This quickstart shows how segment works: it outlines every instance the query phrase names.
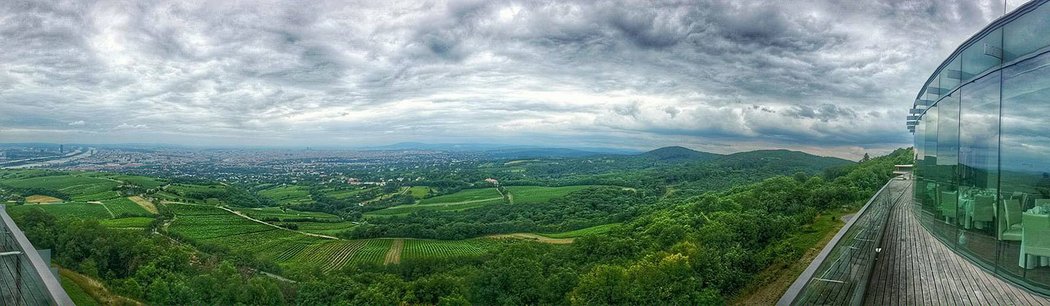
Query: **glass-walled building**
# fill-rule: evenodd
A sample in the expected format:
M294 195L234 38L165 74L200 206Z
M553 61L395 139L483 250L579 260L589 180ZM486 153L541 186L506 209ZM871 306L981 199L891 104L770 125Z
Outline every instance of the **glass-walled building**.
M908 118L908 128L915 136L915 210L925 227L955 250L1000 276L1041 292L1050 294L1050 5L1047 0L1035 0L1020 6L969 39L941 64L919 93Z

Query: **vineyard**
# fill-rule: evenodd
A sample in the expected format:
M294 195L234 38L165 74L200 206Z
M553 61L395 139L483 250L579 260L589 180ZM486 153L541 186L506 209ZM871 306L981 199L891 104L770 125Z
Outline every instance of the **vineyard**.
M167 207L171 208L177 216L175 221L171 223L169 230L194 240L200 241L208 239L258 232L281 230L237 216L216 207L201 205L172 203L168 201Z
M501 199L502 195L494 188L479 188L477 189L469 189L446 195L420 200L418 204L443 204L473 201L492 199Z
M441 240L406 239L404 243L404 249L401 256L402 261L416 259L444 258L468 256L476 256L484 254L494 249L503 242L493 239L474 239L447 241Z
M87 202L88 201L96 201L117 198L122 196L119 192L111 190L106 191L90 194L73 196L72 199L75 201Z
M128 175L122 175L108 174L103 177L121 181L148 189L158 188L162 186L167 183L160 179L153 178L140 176Z
M101 201L113 214L113 215L117 217L126 216L124 217L133 216L149 216L153 215L136 203L125 197L118 198L114 198Z
M393 239L370 239L364 240L364 244L352 257L350 261L353 264L371 263L374 264L382 264L386 254L389 250L393 242Z
M378 191L378 189L374 187L366 187L364 188L326 188L321 190L324 194L330 197L341 200L346 200L363 193L370 192L374 190Z
M320 221L339 221L342 219L336 215L320 212L299 211L291 209L284 209L277 207L265 207L263 208L239 208L237 210L253 218L264 220L274 220L289 221L309 219Z
M139 229L143 229L149 226L150 223L154 221L154 218L144 217L129 217L131 218L108 219L104 220L100 220L99 223L104 226L110 228L122 228L126 229L130 228Z
M7 179L0 181L2 183L17 188L36 188L54 190L73 197L90 195L108 192L119 186L117 182L105 179L73 175L55 175L51 176L43 176L20 179Z
M343 222L297 222L295 223L300 231L325 235L334 235L340 232L348 230L357 225L351 222L345 221Z
M10 206L7 208L10 213L15 214L25 213L30 210L39 209L56 216L63 217L73 217L85 219L108 219L112 218L108 210L103 206L98 204L76 203L65 203L61 204L33 205L22 205Z
M494 198L490 199L486 199L452 203L424 204L414 204L397 206L371 212L365 213L365 216L377 217L403 215L418 211L426 210L439 211L459 211L491 205L503 203L502 198Z
M333 240L310 236L249 220L212 205L186 203L188 194L205 194L230 187L215 185L173 184L164 189L152 192L151 196L163 199L162 205L176 215L166 230L197 243L212 245L253 254L259 259L272 261L285 268L300 268L334 271L350 265L396 263L406 260L482 255L497 247L504 241L493 239L473 239L457 241L406 239ZM37 208L54 215L99 220L100 224L109 228L129 230L145 230L154 220L153 215L138 204L117 191L117 186L123 182L150 188L163 186L165 181L144 177L109 174L56 175L52 173L35 171L5 172L0 182L16 188L33 188L53 190L70 198L71 202L45 205L12 205L8 209L13 215ZM293 223L303 232L331 235L353 228L356 224L327 213L300 211L275 207L259 208L236 208L242 213L257 219ZM420 210L455 211L503 203L503 197L493 188L479 188L421 200L419 204L399 206L368 213L373 216L405 214ZM521 202L545 201L551 197L546 192L560 196L587 186L564 187L510 187ZM286 204L299 203L310 195L303 186L281 186L264 190L259 194ZM330 197L350 197L375 188L325 189ZM430 192L426 186L406 189L416 198L424 197Z

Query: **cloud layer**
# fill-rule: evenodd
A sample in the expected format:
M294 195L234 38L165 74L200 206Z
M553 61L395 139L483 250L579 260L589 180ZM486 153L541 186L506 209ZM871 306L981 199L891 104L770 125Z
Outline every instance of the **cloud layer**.
M912 96L936 65L967 37L1003 13L1002 2L888 1L477 1L428 2L402 1L18 1L0 2L0 141L113 142L161 142L198 144L310 145L357 146L403 141L535 143L547 145L649 148L667 145L684 145L718 153L771 147L799 149L847 157L909 144L910 138L902 124Z

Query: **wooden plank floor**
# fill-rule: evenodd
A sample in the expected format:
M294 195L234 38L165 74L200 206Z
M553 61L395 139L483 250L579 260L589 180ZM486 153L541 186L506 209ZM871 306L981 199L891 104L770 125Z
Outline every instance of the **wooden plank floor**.
M1050 305L1050 299L1018 287L989 273L952 251L923 227L915 215L910 197L906 195L904 200L895 203L889 217L880 252L865 294L865 304L870 305ZM910 187L903 192L912 192Z

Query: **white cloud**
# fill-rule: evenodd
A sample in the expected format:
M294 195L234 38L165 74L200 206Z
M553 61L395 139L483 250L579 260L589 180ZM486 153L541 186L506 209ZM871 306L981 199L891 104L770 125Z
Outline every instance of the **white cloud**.
M880 148L909 145L901 123L912 96L943 56L1002 11L997 1L963 2L923 1L794 1L744 2L723 0L667 1L450 2L415 3L268 0L257 2L205 2L162 1L132 5L116 2L42 3L25 7L17 1L0 1L0 39L6 46L0 57L0 128L26 131L22 136L46 142L55 131L70 127L115 126L124 136L166 142L249 140L278 144L369 144L395 141L472 140L573 145L586 141L594 145L649 147L686 143L726 143L711 150L732 151L761 146L803 148L829 147ZM88 133L83 141L111 142L108 133ZM130 117L151 125L127 123ZM91 118L91 125L70 118Z
M136 130L147 129L148 127L147 125L143 124L133 124L123 123L113 128L116 130Z

